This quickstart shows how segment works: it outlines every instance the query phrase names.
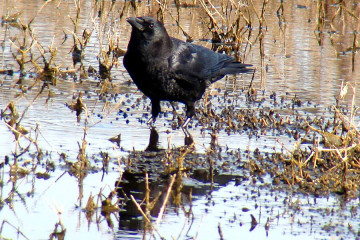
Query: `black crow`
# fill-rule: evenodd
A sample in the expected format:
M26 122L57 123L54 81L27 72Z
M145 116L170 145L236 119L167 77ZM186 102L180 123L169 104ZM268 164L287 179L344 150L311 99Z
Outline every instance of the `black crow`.
M187 107L186 112L187 119L182 127L186 127L192 117L195 113L194 103L202 97L207 87L212 83L222 78L227 74L243 73L253 71L248 64L242 64L229 55L217 53L204 47L188 43L175 38L170 37L162 23L151 17L131 17L126 20L132 25L132 30L128 48L123 61L125 67L138 88L151 100L152 106L152 116L147 123L155 122L156 118L161 110L160 105L160 101L176 101L184 103Z

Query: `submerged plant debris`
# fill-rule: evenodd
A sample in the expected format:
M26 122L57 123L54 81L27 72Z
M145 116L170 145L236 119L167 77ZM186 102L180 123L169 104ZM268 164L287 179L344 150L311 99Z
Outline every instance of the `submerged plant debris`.
M245 239L328 239L358 239L360 232L358 213L360 197L360 141L357 85L360 78L359 61L360 4L356 0L332 1L321 0L298 4L287 1L203 1L59 1L32 1L25 3L16 0L0 2L1 16L0 117L0 239L74 239L78 238L101 239L233 239L241 237ZM163 21L170 35L233 56L239 61L253 64L256 68L254 75L229 75L211 86L196 106L196 113L186 130L182 128L185 116L182 104L162 102L163 111L154 126L147 126L151 103L133 84L122 63L131 31L126 17L149 15Z

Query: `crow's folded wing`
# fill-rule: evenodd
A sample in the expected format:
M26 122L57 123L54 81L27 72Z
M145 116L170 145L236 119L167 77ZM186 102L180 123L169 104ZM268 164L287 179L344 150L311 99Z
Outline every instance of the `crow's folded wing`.
M247 67L252 65L243 64L236 62L234 58L228 55L217 53L211 50L201 46L189 44L173 38L173 44L174 42L172 53L169 59L169 65L177 82L184 81L184 84L197 84L202 81L212 83L221 78L227 74L233 74L251 71Z

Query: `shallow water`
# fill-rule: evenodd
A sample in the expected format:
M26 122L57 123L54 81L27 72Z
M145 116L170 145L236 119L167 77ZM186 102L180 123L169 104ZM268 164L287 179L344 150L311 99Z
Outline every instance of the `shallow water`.
M19 20L26 24L36 15L32 26L38 42L44 47L58 47L54 63L64 71L75 69L75 76L58 77L56 86L48 85L38 97L43 82L35 82L36 68L30 63L26 64L26 76L22 78L22 84L16 84L20 77L19 67L11 54L17 50L9 39L17 45L24 39L21 31L3 19L0 34L2 52L0 70L15 70L13 75L0 74L0 108L4 109L13 100L19 113L26 111L21 124L31 132L31 138L38 133L37 142L44 154L40 165L36 162L34 145L17 161L31 173L15 181L8 164L1 166L0 220L2 224L0 238L27 238L17 233L16 227L29 239L48 239L59 219L66 229L65 238L71 239L141 239L144 234L144 222L135 208L127 209L124 199L120 201L120 212L111 214L108 220L98 209L89 221L84 210L88 197L92 194L100 207L97 195L101 191L105 197L113 190L116 181L130 182L128 190L141 201L144 188L143 174L133 182L124 176L128 161L132 158L140 171L149 168L152 198L160 191L167 192L168 181L153 174L161 168L166 157L150 158L144 151L149 143L150 129L145 123L149 115L149 103L131 82L120 57L118 65L111 70L112 84L106 96L100 96L99 79L91 76L80 81L79 65L73 66L71 53L74 27L70 18L76 19L76 8L73 1L8 1L0 1L1 16L6 16L21 12ZM335 194L324 197L300 193L287 186L273 185L270 175L251 175L244 166L256 148L264 153L283 152L293 148L295 139L276 131L259 132L241 131L227 132L221 128L217 134L216 148L219 152L214 158L216 171L213 178L191 172L177 182L178 195L172 195L154 238L181 239L209 239L220 238L220 228L224 239L324 239L357 238L359 230L359 199L346 199ZM279 3L271 0L265 13L267 29L264 33L262 55L259 41L254 41L259 27L253 15L254 22L251 51L247 50L244 60L257 68L253 84L258 94L256 103L245 101L251 75L231 76L216 83L208 91L209 101L199 100L198 110L210 103L215 114L222 115L225 108L231 106L238 110L247 109L256 111L273 109L278 113L294 122L296 117L331 117L330 106L334 105L343 81L355 87L360 79L359 54L354 55L355 66L352 72L352 51L353 30L359 31L359 22L346 15L336 20L330 29L330 20L326 19L325 28L320 37L322 44L316 38L317 3L309 2L302 6L287 2L284 14L286 24L280 26L276 13ZM158 3L138 3L135 11L126 1L116 1L113 12L106 16L110 3L105 4L102 17L98 16L99 6L93 1L82 1L77 34L80 39L84 29L93 30L82 61L86 70L90 66L98 68L99 45L107 49L109 27L114 27L120 48L125 51L131 28L125 21L126 16L145 15L156 12ZM208 19L200 7L192 8L179 8L179 23L196 43L211 48L211 42L200 40L212 38L201 19ZM169 151L184 146L185 136L181 129L172 129L173 108L164 102L163 113L156 123L159 140L158 147ZM195 143L195 155L186 160L196 162L194 169L203 169L201 161L208 158L211 147L211 130L201 125L198 119L193 119L189 129ZM86 153L93 168L81 179L69 173L69 169L61 156L65 153L67 161L76 162L84 132L86 126ZM0 126L0 163L4 163L7 155L11 160L17 148L14 136L2 120ZM170 35L186 40L172 18L177 16L177 11L172 1L168 6L165 23ZM83 112L78 123L75 113L67 107L80 92L89 113L88 124L84 125L86 116ZM55 163L55 169L48 171L50 178L46 180L38 178L35 173L44 172L48 163ZM108 170L103 172L101 152L109 153L110 159ZM349 87L349 93L341 103L347 109L351 109L352 93ZM287 107L296 96L303 103L294 109ZM107 140L121 133L120 147ZM336 5L328 4L326 8L329 14L336 11ZM360 5L350 4L349 9L358 14ZM258 223L252 231L251 213ZM238 158L228 152L238 152L242 160L235 164ZM274 91L277 95L277 104L269 97ZM253 3L256 10L260 11L262 3ZM179 104L178 114L183 115L183 105ZM23 138L20 143L24 148L29 143ZM21 91L33 85L22 96ZM360 98L355 94L355 106ZM286 104L279 104L282 96ZM355 115L355 123L359 123L359 117ZM158 213L154 209L154 223ZM36 45L32 51L39 54ZM264 227L269 219L268 230ZM119 18L121 10L125 16ZM140 156L138 162L133 155Z

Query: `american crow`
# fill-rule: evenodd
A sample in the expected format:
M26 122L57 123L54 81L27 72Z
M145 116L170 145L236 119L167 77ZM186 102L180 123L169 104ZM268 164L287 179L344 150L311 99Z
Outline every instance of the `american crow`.
M182 127L186 127L192 117L195 113L194 103L202 97L206 88L212 83L222 78L227 74L243 73L253 71L248 64L243 64L239 62L235 62L234 58L228 55L217 53L204 47L188 43L175 38L170 37L162 23L151 17L131 17L126 20L132 25L132 30L128 48L123 61L125 67L138 88L151 100L152 106L152 116L147 123L155 122L156 118L161 110L160 105L160 101L178 101L183 103L187 106L186 113L187 119Z

